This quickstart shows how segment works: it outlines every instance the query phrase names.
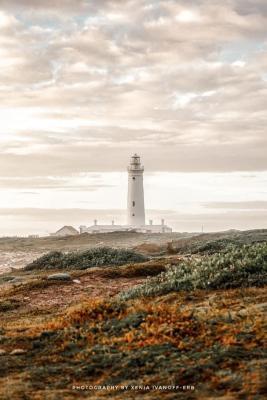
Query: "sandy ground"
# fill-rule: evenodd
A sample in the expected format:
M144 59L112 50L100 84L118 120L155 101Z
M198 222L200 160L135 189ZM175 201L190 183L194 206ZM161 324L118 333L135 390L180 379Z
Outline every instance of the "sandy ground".
M19 251L0 251L0 275L1 273L12 272L13 268L18 269L23 268L24 266L43 254L42 252L37 252L29 251L31 252Z

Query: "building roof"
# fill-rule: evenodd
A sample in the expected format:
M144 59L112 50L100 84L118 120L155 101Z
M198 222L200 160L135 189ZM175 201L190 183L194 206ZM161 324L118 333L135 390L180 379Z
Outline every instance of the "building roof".
M61 232L63 230L68 230L70 233L75 234L79 234L79 233L74 227L70 226L63 226L63 227L59 229L56 233L56 234Z

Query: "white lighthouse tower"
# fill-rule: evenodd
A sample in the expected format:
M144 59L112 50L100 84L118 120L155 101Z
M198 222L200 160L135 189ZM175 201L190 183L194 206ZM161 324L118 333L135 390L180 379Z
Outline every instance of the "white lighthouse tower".
M113 232L126 232L133 231L143 233L171 233L172 229L166 225L164 219L161 219L161 224L153 224L153 220L149 220L149 224L147 226L145 223L144 191L143 184L143 179L144 167L141 165L140 158L136 153L131 158L128 168L128 193L127 216L127 225L116 225L113 219L111 225L107 224L98 224L97 219L94 220L94 224L88 227L85 225L80 226L80 233L92 233L90 234Z
M143 177L144 168L140 162L140 157L135 153L131 158L130 164L128 167L128 201L127 208L128 212L127 219L128 225L138 227L145 225L145 215L144 200Z

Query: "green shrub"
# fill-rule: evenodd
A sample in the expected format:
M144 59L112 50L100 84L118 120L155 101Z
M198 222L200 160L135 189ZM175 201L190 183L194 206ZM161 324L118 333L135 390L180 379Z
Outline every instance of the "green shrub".
M121 265L128 263L135 263L147 261L147 257L133 251L124 249L115 249L107 247L100 247L84 251L78 252L64 253L56 251L48 253L29 264L25 268L25 270L35 270L41 269L45 270L54 269L85 269L98 266Z
M15 299L12 299L8 300L0 300L0 312L5 312L10 311L16 309L21 306L22 303L19 300Z
M162 272L166 271L166 266L165 268L166 263L160 262L150 261L150 262L134 264L128 264L119 269L115 267L101 270L97 272L97 276L105 277L113 279L124 277L125 278L143 277L154 276L158 275Z
M62 263L63 261L64 255L62 252L58 251L52 251L38 258L31 263L27 265L24 269L26 270L45 269L43 270L48 269L61 268Z
M225 251L227 252L229 247L232 246L237 245L239 244L232 239L223 238L225 239L223 239L213 240L202 243L201 242L196 245L193 249L192 253L207 254L212 254L216 253L220 251Z
M141 285L121 294L120 298L125 300L138 297L162 295L174 291L202 289L223 289L254 286L261 286L267 283L267 243L262 244L248 245L240 247L230 247L226 253L219 253L209 256L205 256L201 259L195 259L182 261L179 265L174 266L158 276L148 279L145 284Z
M223 239L207 240L194 240L191 242L179 244L180 243L175 244L171 242L167 244L167 250L168 254L183 254L187 253L194 254L213 254L219 252L227 252L229 247L234 246L240 246L244 245L236 239L230 238L221 238Z
M213 254L219 251L223 252L228 251L228 247L233 246L238 246L249 245L259 243L265 243L267 240L267 230L253 230L249 231L232 231L234 232L229 231L224 233L214 233L204 234L187 238L178 239L178 240L167 243L167 253L172 254Z

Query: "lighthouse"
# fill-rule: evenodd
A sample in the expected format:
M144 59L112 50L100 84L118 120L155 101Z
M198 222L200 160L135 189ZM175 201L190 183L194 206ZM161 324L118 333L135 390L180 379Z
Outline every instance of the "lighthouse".
M127 219L128 225L136 227L145 226L145 213L144 200L143 177L144 167L141 165L140 158L136 153L131 157L130 164L128 167L128 188L127 215Z
M133 231L141 233L171 233L173 229L166 225L164 219L161 219L161 224L154 224L153 220L149 220L149 224L146 226L145 219L144 192L143 183L143 178L144 168L140 161L140 157L136 153L131 157L128 169L128 188L127 211L127 225L117 225L113 219L111 224L99 224L96 218L94 224L88 227L85 225L80 225L80 233L89 233L94 234L98 233L119 232L131 232Z

